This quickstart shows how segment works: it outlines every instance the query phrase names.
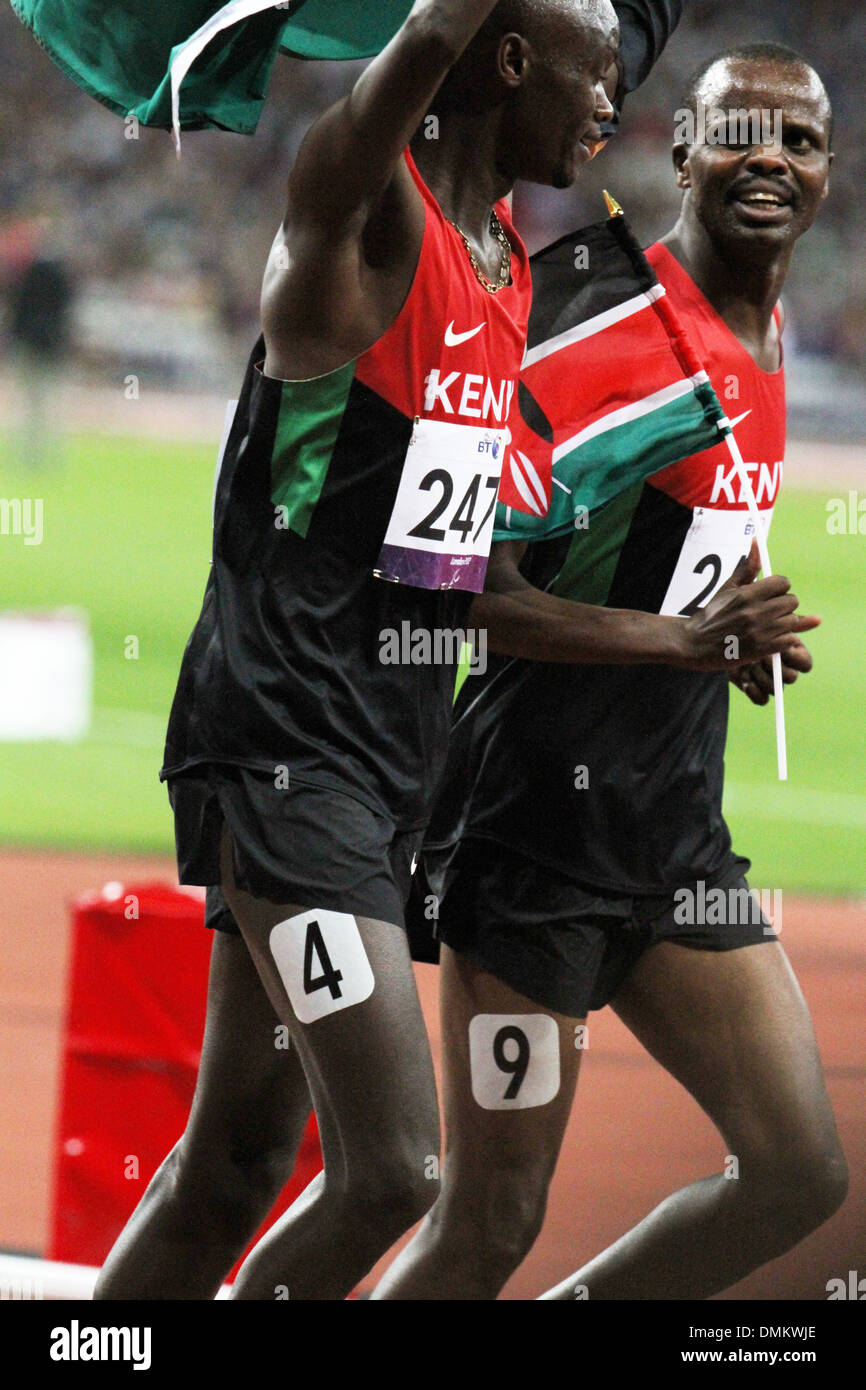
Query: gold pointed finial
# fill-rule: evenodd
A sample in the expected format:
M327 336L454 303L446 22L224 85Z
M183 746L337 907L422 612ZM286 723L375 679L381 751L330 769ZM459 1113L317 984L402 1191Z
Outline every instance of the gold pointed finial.
M603 190L603 194L607 208L608 213L610 217L620 217L624 216L623 209L607 190Z

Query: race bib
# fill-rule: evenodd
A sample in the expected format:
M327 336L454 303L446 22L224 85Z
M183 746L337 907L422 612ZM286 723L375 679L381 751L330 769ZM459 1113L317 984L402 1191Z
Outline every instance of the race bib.
M427 589L482 591L492 538L494 518L504 453L510 436L507 429L499 431L463 425L416 419L391 517L374 575L381 579Z
M698 507L694 510L692 523L682 547L677 564L660 611L661 615L689 617L709 603L718 590L731 576L742 558L749 554L755 535L755 529L748 511ZM771 509L759 513L767 533L773 513Z

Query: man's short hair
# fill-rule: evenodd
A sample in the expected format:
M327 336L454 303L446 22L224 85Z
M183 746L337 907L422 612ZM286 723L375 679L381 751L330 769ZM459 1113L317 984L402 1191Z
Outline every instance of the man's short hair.
M555 7L556 0L500 0L481 26L443 82L434 105L441 106L453 100L459 101L474 88L479 67L483 65L503 35L513 31L532 41L545 18Z
M495 45L504 34L511 32L519 34L531 41L557 11L585 10L591 12L602 4L604 0L500 0L471 40L463 56L471 62L472 56Z
M482 25L474 42L497 37L510 31L530 37L539 20L545 18L545 12L550 12L556 9L557 0L500 0ZM573 0L573 3L590 9L598 0Z
M833 113L832 104L825 85L814 67L803 55L788 46L773 42L766 41L742 45L720 51L707 60L692 74L687 83L680 102L681 108L691 110L697 117L702 85L709 72L720 63L748 62L757 63L768 62L787 70L796 70L813 74L820 82L826 96L830 120L830 140L833 133Z

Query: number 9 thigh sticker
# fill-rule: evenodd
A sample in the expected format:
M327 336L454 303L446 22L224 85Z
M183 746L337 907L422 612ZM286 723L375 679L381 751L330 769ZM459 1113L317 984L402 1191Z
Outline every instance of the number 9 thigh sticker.
M469 1029L471 1081L473 1097L480 1107L489 1110L526 1109L543 1105L554 1099L560 1089L560 1046L558 1025L554 1019L545 1015L524 1015L479 1014L472 1018Z
M286 920L273 928L269 939L270 949L298 1020L306 1024L366 1000L374 990L374 978L356 921L352 915L329 911L309 911Z
M374 574L379 578L423 588L482 591L491 542L503 458L510 432L428 420L416 420L385 539Z
M755 535L755 529L747 511L698 507L694 510L693 521L684 541L673 576L660 611L661 615L689 617L710 602L720 587L730 579L741 559L749 555ZM766 534L769 530L772 509L760 512Z

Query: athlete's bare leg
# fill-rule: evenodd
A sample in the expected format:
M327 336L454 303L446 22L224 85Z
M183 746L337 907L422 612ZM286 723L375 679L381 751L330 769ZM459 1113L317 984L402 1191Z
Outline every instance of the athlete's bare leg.
M847 1192L847 1174L806 1004L781 946L777 942L720 953L690 949L664 942L646 952L613 1003L617 1013L652 1055L686 1087L718 1127L740 1171L736 1180L714 1175L678 1191L656 1208L644 1221L545 1297L572 1299L575 1285L585 1285L590 1299L705 1299L739 1281L754 1269L789 1250L837 1210Z
M432 1299L489 1300L496 1296L533 1245L543 1222L547 1192L574 1096L581 1053L575 1031L582 1021L555 1014L517 993L464 956L442 946L441 1005L447 1151L440 1198L413 1240L391 1265L372 1297L379 1299ZM559 1035L560 1086L551 1101L528 1109L485 1109L474 1099L471 1081L469 1031L471 1020L480 1014L545 1016L555 1021ZM497 1070L492 1054L488 1061L504 1093L516 1078L514 1072ZM499 1058L510 1065L503 1051Z
M274 927L314 908L316 904L276 905L235 889L231 877L231 858L226 837L223 847L222 890L248 945L271 1002L289 1031L305 1070L319 1124L325 1170L251 1253L240 1272L231 1296L244 1299L324 1300L345 1298L395 1240L424 1215L438 1194L439 1117L433 1069L405 934L395 925L357 917L338 925L347 942L359 937L373 976L372 992L360 1001L329 1012L309 1023L299 1022L269 941ZM341 973L340 998L349 992L351 969L335 950L330 968ZM324 968L320 956L315 966L317 981Z
M277 1047L279 1022L242 938L213 932L206 1025L195 1095L185 1133L159 1168L107 1260L96 1286L96 1299L212 1299L289 1178L311 1106L308 1088L296 1050Z

